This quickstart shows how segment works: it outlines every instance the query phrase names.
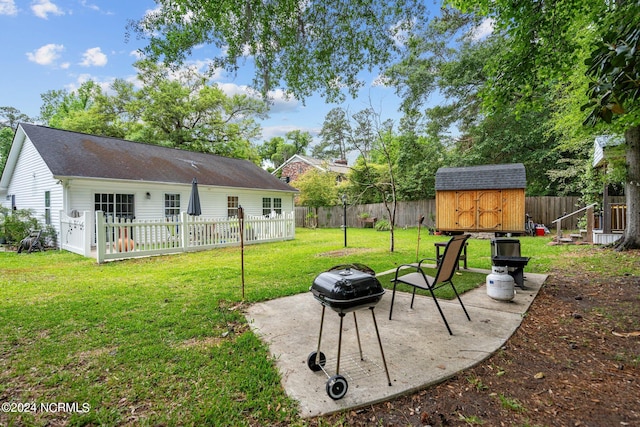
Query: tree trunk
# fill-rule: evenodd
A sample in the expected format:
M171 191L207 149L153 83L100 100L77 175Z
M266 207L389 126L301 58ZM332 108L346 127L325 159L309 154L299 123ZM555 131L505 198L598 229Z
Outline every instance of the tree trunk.
M627 209L627 219L626 228L624 236L616 245L616 250L621 251L632 249L640 249L640 126L634 126L625 131L627 177L625 185L625 189Z

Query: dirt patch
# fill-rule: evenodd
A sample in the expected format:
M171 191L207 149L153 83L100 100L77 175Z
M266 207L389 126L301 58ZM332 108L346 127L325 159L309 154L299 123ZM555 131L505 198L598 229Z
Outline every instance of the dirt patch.
M554 271L549 277L520 327L501 350L485 361L436 386L387 402L310 421L312 425L338 425L361 426L369 425L462 426L476 425L493 426L527 425L532 426L640 426L640 336L640 276L603 277L590 273L579 273L569 269Z
M342 257L350 255L361 254L374 251L374 249L368 248L347 248L343 249L337 250L321 253L316 256L320 257Z

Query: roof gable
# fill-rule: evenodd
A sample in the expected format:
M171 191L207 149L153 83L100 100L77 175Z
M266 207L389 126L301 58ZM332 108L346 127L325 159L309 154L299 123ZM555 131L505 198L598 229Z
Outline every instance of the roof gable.
M20 124L23 130L55 177L75 177L190 184L193 178L197 178L199 185L234 187L296 192L292 187L282 182L250 161L182 150L113 138L97 136L27 124Z
M294 154L276 169L271 173L275 175L280 170L289 164L300 162L307 164L324 172L331 171L345 176L351 168L346 164L339 163L336 161L332 162L303 155L298 154Z
M466 190L526 188L526 174L524 165L520 163L514 164L488 165L479 166L452 168L441 168L437 170L435 186L436 190Z
M607 151L612 151L612 148L618 147L624 144L624 137L606 135L602 135L595 138L594 142L593 167L600 167L607 163Z

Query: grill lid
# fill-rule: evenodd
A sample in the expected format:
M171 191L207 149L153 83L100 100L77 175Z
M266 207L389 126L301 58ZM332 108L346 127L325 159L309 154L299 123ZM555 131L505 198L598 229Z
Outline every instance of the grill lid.
M353 269L351 265L344 265L335 267L329 271L319 274L315 279L310 289L315 298L323 304L332 308L337 311L350 311L365 307L372 307L379 302L385 292L375 275L361 270L373 271L366 266L354 265L360 269Z

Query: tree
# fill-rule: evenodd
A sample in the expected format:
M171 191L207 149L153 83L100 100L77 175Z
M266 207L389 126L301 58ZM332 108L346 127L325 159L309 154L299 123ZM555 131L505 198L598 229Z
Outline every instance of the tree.
M246 159L259 163L257 151L252 141L260 135L261 130L256 118L266 117L266 104L260 99L243 95L227 96L218 86L210 84L205 76L192 69L185 69L173 72L165 67L146 61L141 61L136 64L143 87L137 90L132 83L117 78L105 92L93 81L84 82L76 91L52 90L42 95L41 116L49 126L85 133L121 138L183 149Z
M415 135L410 132L405 132L398 137L400 147L396 161L397 177L397 192L399 200L422 200L435 198L435 175L438 169L446 164L447 154L446 149L439 139Z
M140 72L138 77L143 83L143 88L137 92L141 117L146 126L138 137L148 142L195 151L248 159L259 163L257 152L250 141L260 136L260 128L254 119L266 116L266 104L261 100L245 95L226 96L218 86L209 84L207 77L190 68L183 69L173 73L167 67L145 60L136 64Z
M324 172L315 168L311 168L298 178L293 185L300 191L297 202L298 205L314 208L316 221L319 207L332 206L336 204L338 200L337 174L330 172Z
M0 107L0 177L3 172L13 139L15 131L20 123L25 122L27 123L33 121L30 117L22 113L17 108L6 106L4 107Z
M584 73L594 80L587 92L574 92L570 94L574 104L584 105L586 110L591 109L584 122L594 124L601 121L612 123L611 132L624 133L627 146L627 166L626 189L628 220L625 235L617 248L624 249L640 247L640 191L637 185L640 180L640 116L637 109L640 105L639 51L640 5L637 1L597 2L586 0L557 0L549 2L513 2L509 0L448 0L451 5L464 10L472 10L491 19L495 24L495 31L504 35L506 50L492 59L488 67L491 79L484 92L486 106L491 107L514 103L521 109L546 108L539 94L560 82L568 82L567 77L580 67L585 51L591 52ZM596 128L593 133L603 130Z
M144 52L151 60L161 59L170 64L182 64L197 45L212 44L221 50L220 56L212 60L211 66L224 68L233 73L247 57L251 57L255 68L254 85L266 96L269 90L283 84L296 98L303 99L320 89L331 101L343 97L342 88L347 88L353 96L363 84L358 75L362 69L371 69L391 62L402 46L399 42L419 21L415 18L428 15L422 0L375 0L364 2L330 2L315 0L304 2L284 0L234 2L175 0L156 0L160 7L137 22L130 22L127 30L149 40Z
M8 127L14 131L16 131L19 123L29 123L34 120L19 110L13 107L5 106L0 108L0 129Z
M601 26L604 30L602 38L586 62L588 66L587 75L594 79L587 92L591 101L583 107L592 111L584 122L594 124L601 120L611 124L614 115L626 115L626 117L618 119L622 124L626 146L626 169L625 192L627 204L627 226L624 237L616 247L620 250L640 248L640 73L640 4L636 1L628 1L622 4L616 4L608 15L601 19Z
M393 129L394 125L391 120L381 121L380 115L371 108L360 111L353 116L357 124L356 136L352 135L351 139L355 148L359 151L360 155L352 169L348 181L353 200L362 200L367 197L375 197L378 201L383 203L388 216L390 236L390 253L395 250L395 223L397 208L398 194L396 162L399 154L398 141L394 136ZM367 138L359 137L366 134Z
M259 155L264 161L271 162L274 168L278 168L291 157L296 154L305 155L308 147L313 139L310 133L305 131L295 130L286 133L284 138L280 137L274 137L262 144L258 149Z
M447 166L463 166L505 163L523 163L527 170L527 195L555 194L558 187L546 173L548 166L556 164L564 153L555 149L558 142L550 127L550 111L531 109L521 112L509 104L493 109L489 115L482 111L483 100L481 93L490 78L485 70L492 58L501 54L504 44L500 34L478 39L472 36L480 18L449 9L444 9L441 17L432 19L424 33L416 34L408 44L405 58L385 71L387 76L403 99L402 108L406 115L402 132L408 136L425 133L430 143L423 148L438 150L438 145L447 146ZM427 164L418 156L411 156L415 144L409 144L402 153L403 171L412 170L414 178L429 186L430 193L433 197L433 180L414 167L420 161L424 170L435 172L431 164ZM408 190L422 188L398 176L406 190L402 191L403 197L410 194ZM435 106L427 108L421 113L431 96L440 93L443 99ZM436 157L429 157L442 160L443 156L431 151L424 151ZM547 91L547 99L552 95Z
M0 176L1 176L5 166L14 136L14 131L9 127L4 127L0 129Z
M335 159L346 160L348 152L352 149L349 143L351 129L347 111L339 107L330 110L325 117L322 128L319 135L322 141L313 148L312 155L317 158L329 160Z
M43 102L40 109L40 117L46 125L56 128L66 129L63 122L75 114L88 111L94 104L98 96L102 95L102 88L95 82L90 80L82 83L78 89L70 92L66 89L60 90L51 90L41 95Z

